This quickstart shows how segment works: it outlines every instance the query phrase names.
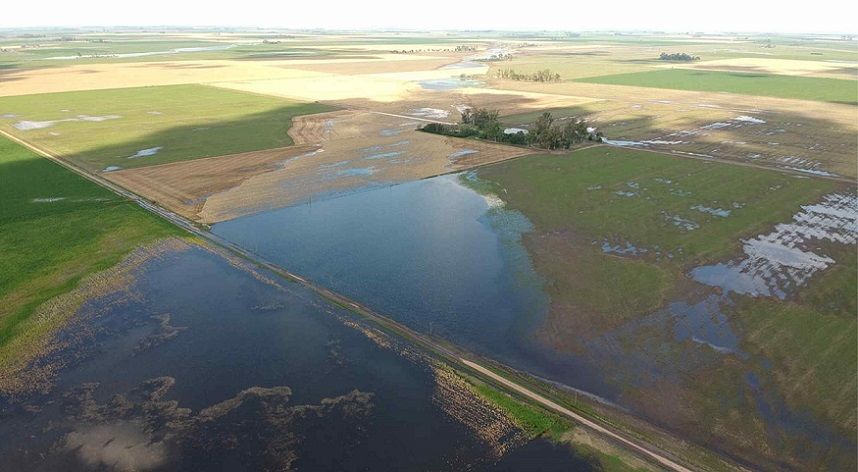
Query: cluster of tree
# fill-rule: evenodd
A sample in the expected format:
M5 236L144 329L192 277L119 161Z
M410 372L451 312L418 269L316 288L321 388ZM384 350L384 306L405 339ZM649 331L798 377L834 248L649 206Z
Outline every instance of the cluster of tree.
M457 46L453 49L449 48L428 48L412 49L408 50L404 49L400 50L390 50L389 52L393 54L408 54L424 52L443 52L460 51L460 47L467 47L465 46ZM461 51L476 50L474 49L464 49Z
M687 53L668 53L662 52L659 57L660 60L667 61L680 61L685 62L701 60L699 56L694 56Z
M592 140L601 141L601 134L592 132L588 128L586 124L583 120L577 118L569 120L562 124L555 124L555 120L549 112L544 112L536 121L527 136L529 144L538 147L548 149L568 149L572 146L587 140Z
M422 128L423 131L455 137L475 137L500 142L522 145L528 145L545 149L567 149L586 140L601 141L601 134L591 131L583 120L577 119L568 120L561 124L556 122L549 112L543 113L536 121L528 132L518 131L514 133L506 132L504 126L500 123L498 111L484 108L467 108L462 113L460 123L454 125L438 123L429 123Z
M552 72L550 69L541 70L530 74L524 73L519 73L514 70L509 68L497 70L495 74L497 78L507 79L519 81L550 82L559 82L561 77L559 73Z
M455 52L472 52L477 50L478 49L474 46L466 45L457 45L454 49Z

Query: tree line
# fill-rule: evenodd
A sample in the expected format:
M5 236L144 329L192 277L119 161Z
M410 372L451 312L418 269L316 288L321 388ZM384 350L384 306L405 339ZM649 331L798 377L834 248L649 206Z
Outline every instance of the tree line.
M462 111L460 124L429 123L421 128L423 131L455 137L474 137L499 142L521 145L528 145L544 149L568 149L572 146L587 140L601 142L603 136L589 128L584 120L576 118L560 123L548 112L543 113L533 124L528 131L506 132L504 126L500 123L498 111L485 108L469 108Z
M550 82L559 82L561 78L560 74L553 72L549 69L542 70L532 73L519 73L510 68L505 68L496 70L495 74L497 78L519 81Z
M700 56L694 56L687 53L668 53L662 52L659 57L660 60L667 61L678 61L687 62L700 60Z

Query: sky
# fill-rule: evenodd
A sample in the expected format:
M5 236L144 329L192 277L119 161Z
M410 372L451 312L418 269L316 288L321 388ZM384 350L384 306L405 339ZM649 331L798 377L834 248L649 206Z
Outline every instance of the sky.
M590 31L617 30L653 30L675 32L782 32L805 33L858 33L858 2L845 0L816 0L812 2L753 0L679 1L675 0L613 0L605 2L588 2L569 0L544 0L533 2L515 2L508 0L362 0L243 0L239 1L195 0L152 0L125 2L114 0L6 1L0 19L0 27L77 26L213 26L348 29L480 30L484 29Z

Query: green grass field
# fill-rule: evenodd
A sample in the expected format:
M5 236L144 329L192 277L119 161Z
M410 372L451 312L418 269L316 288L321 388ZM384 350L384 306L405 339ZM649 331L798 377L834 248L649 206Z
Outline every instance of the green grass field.
M690 70L684 69L666 69L660 70L609 75L576 79L577 81L590 83L711 92L726 92L740 94L778 97L852 104L858 103L858 84L854 80L746 73Z
M858 402L858 324L856 297L858 270L854 247L826 251L830 255L834 255L838 265L821 274L799 290L795 299L785 302L743 296L734 309L734 317L746 334L746 344L749 351L773 360L773 369L759 374L780 388L790 405L812 411L819 417L827 419L855 438L858 425L858 412L855 407Z
M31 95L0 98L0 128L5 130L54 153L73 160L96 172L110 166L129 168L292 145L292 140L286 133L294 116L329 111L327 106L198 85L179 85ZM14 126L24 121L43 122L42 128L21 130ZM159 148L154 155L130 158L140 151Z
M556 350L581 353L580 339L593 339L685 296L704 297L712 293L688 280L689 270L700 265L728 261L741 254L743 240L769 232L776 224L788 222L804 206L832 192L854 192L854 186L819 179L799 178L778 172L681 158L632 149L598 146L562 155L533 156L479 169L475 189L500 195L508 209L521 211L535 226L522 240L551 300L550 313L537 329L543 342ZM684 385L690 415L713 420L700 430L722 442L718 427L732 434L758 435L751 451L767 446L796 462L801 456L791 435L767 439L755 402L742 394L744 373L751 370L765 380L766 395L783 396L794 411L812 412L814 419L854 439L858 356L855 351L857 338L855 246L831 244L820 251L838 261L833 267L815 276L786 300L765 297L731 296L732 302L721 305L747 357L713 355L707 368L688 374L696 379ZM650 332L639 326L634 337L622 338L623 350L650 352L650 342L660 346L649 354L661 365L682 366L691 348L674 340L672 332ZM694 208L730 210L721 216ZM617 254L616 248L638 252ZM844 458L837 455L831 465Z
M11 365L32 353L27 345L13 344L16 339L23 338L38 342L58 327L47 320L32 320L31 316L39 305L56 296L74 289L86 275L112 267L137 246L165 237L180 234L179 230L164 221L150 215L133 203L129 202L12 142L0 138L0 172L3 176L3 183L0 187L0 246L4 255L0 262L0 374Z
M521 211L533 222L540 236L525 237L525 241L539 273L549 280L547 287L554 303L587 317L589 328L606 328L651 311L662 305L684 271L695 266L729 257L741 248L741 239L759 234L776 223L789 220L802 204L812 201L839 187L831 182L796 178L781 173L672 157L644 151L599 146L560 156L537 156L488 167L477 172L483 186L502 197L510 208ZM634 258L620 257L602 251L603 243L624 247L628 244L647 250ZM698 205L708 208L730 210L729 217L720 217L693 209ZM684 224L696 226L694 230L683 229Z
M536 156L488 167L479 171L479 178L489 181L511 208L520 210L543 232L561 231L573 226L582 239L597 240L627 241L641 247L659 247L661 253L673 255L662 262L683 267L716 260L728 256L740 247L739 239L763 232L773 224L790 219L800 206L838 188L838 184L829 181L801 179L783 173L687 159L633 149L598 146L560 156L552 155ZM665 215L676 215L700 227L692 231L686 231L668 221ZM731 210L729 217L721 217L691 209L694 205ZM643 259L655 259L655 254L648 254ZM627 192L635 195L629 196L617 192Z

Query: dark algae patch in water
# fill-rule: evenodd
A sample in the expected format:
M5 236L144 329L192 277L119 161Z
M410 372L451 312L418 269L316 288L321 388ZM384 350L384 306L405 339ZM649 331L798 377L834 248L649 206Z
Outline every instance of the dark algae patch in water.
M429 361L399 341L368 336L349 312L331 305L301 286L282 282L268 274L196 246L184 246L150 260L134 271L130 285L84 302L71 326L57 333L58 348L36 362L57 366L51 384L39 392L17 397L0 396L0 454L8 470L444 470L481 469L505 462L505 453L528 443L510 440L518 435L516 426L502 436L477 435L471 425L448 413L436 399L440 384ZM554 455L532 454L534 461L576 461L589 471L591 461L559 447Z

